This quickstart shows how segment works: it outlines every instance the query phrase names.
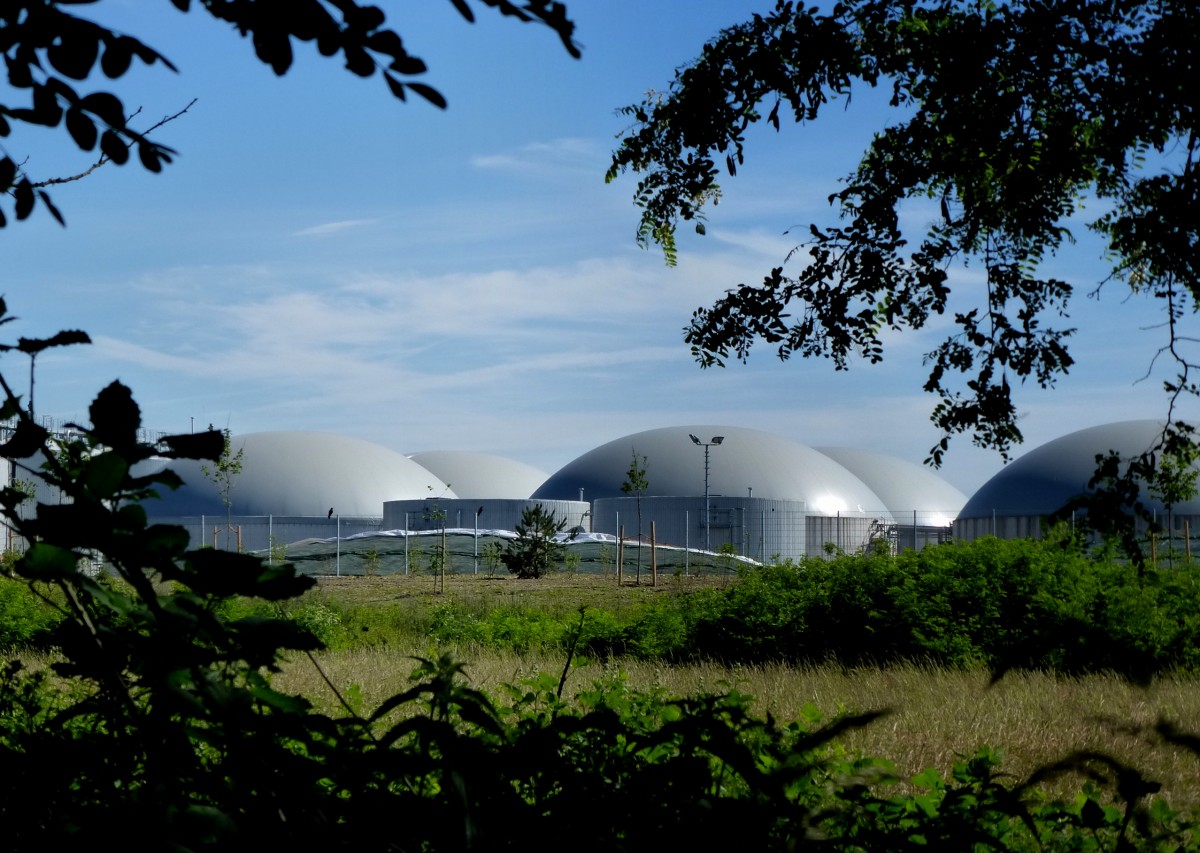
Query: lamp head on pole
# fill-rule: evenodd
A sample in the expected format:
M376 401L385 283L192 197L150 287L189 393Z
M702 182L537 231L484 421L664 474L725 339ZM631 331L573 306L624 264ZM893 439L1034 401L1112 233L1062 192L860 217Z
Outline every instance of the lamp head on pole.
M702 443L698 437L694 434L690 434L690 438L695 445L701 445Z
M714 445L719 445L723 442L724 436L716 436L712 438L711 443Z

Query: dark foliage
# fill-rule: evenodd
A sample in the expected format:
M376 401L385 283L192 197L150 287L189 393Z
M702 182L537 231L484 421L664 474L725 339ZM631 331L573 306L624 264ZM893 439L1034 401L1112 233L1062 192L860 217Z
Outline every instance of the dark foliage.
M832 220L802 228L803 242L757 283L740 283L693 316L684 337L704 367L746 358L757 340L775 347L779 356L824 357L843 370L857 357L871 363L882 360L886 334L920 328L950 309L953 265L970 263L984 272L987 286L954 314L954 331L923 357L929 372L923 390L938 397L931 418L943 434L929 456L938 465L953 436L964 433L1004 454L1022 439L1012 389L1027 380L1049 388L1072 368L1068 306L1079 284L1045 274L1045 260L1074 242L1070 229L1087 200L1098 200L1099 215L1087 224L1106 240L1113 279L1162 305L1164 342L1158 354L1177 374L1165 384L1169 405L1162 442L1120 475L1128 485L1185 444L1190 451L1191 426L1172 420L1179 395L1196 395L1194 339L1180 328L1200 293L1197 202L1200 197L1200 136L1191 86L1200 50L1200 7L1186 2L976 2L972 0L849 0L818 8L781 0L773 10L718 33L692 62L678 70L669 88L623 110L632 121L613 157L608 179L628 170L638 173L639 242L659 244L674 263L678 223L694 221L702 234L704 207L719 200L721 167L732 177L745 159L747 133L755 123L812 125L829 109L853 108L853 94L874 87L890 92L891 112L840 189L831 189ZM933 202L934 215L905 226L900 209L910 201ZM804 256L798 269L785 273L794 255Z
M540 503L522 510L522 519L515 526L516 537L508 541L500 558L505 567L518 578L529 579L538 579L553 569L563 553L563 547L556 537L566 529L566 519L556 519L554 511L545 510Z
M9 137L20 123L53 128L64 127L79 150L98 153L98 163L126 164L134 153L144 169L157 173L172 161L174 151L148 138L129 124L130 112L118 94L93 88L97 77L120 80L135 63L175 70L169 60L141 40L65 10L69 7L100 5L101 0L6 0L0 4L0 53L4 57L9 87L22 95L16 103L0 104L0 137ZM280 76L292 67L295 45L309 43L323 57L338 57L350 73L366 79L379 73L392 96L404 102L410 93L438 107L446 107L446 99L436 88L419 80L427 69L424 61L409 52L399 34L386 26L386 16L380 7L349 0L169 0L180 12L190 12L195 5L249 39L258 58ZM540 23L554 30L571 56L581 56L563 3L546 0L479 0L480 4L519 21ZM60 224L64 220L43 187L64 179L36 181L24 173L19 162L6 154L0 158L0 192L11 196L17 220L28 218L39 201ZM466 21L475 20L470 0L449 0ZM8 222L0 210L0 228Z
M724 590L706 590L667 604L596 643L628 653L657 648L656 654L735 661L781 660L859 665L906 661L957 667L987 667L996 672L1024 668L1073 673L1112 671L1141 682L1165 671L1200 668L1200 566L1178 560L1174 568L1137 567L1125 561L1091 557L1066 540L1010 541L987 538L966 544L949 544L893 557L885 555L844 556L744 569L738 583ZM657 645L645 641L644 634L660 634Z

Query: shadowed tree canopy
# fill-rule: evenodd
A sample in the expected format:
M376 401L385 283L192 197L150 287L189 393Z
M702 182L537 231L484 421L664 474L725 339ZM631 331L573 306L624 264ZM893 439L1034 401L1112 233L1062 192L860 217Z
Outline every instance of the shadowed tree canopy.
M1191 2L1115 0L926 0L848 0L825 11L780 1L772 12L720 32L691 64L678 70L669 89L622 110L632 121L612 159L608 180L626 171L638 173L639 243L660 245L669 263L676 261L675 230L685 221L704 234L703 209L720 198L719 176L744 164L746 132L755 123L814 125L828 109L842 110L866 86L890 92L890 112L841 188L828 195L833 215L804 229L806 238L759 282L734 286L712 306L696 310L684 336L703 367L746 358L757 341L776 347L779 358L822 356L844 370L853 358L881 361L886 330L919 329L937 314L954 313L954 331L925 356L925 390L938 397L931 418L943 435L926 460L939 465L953 435L969 433L977 444L1007 453L1021 438L1011 389L1028 379L1049 388L1070 369L1068 304L1081 284L1044 275L1045 260L1074 242L1069 226L1088 200L1101 213L1086 223L1105 240L1111 268L1104 282L1086 282L1087 289L1118 286L1162 301L1165 335L1156 359L1172 361L1167 427L1155 452L1174 456L1191 452L1190 427L1174 420L1181 395L1197 395L1195 368L1179 324L1194 315L1200 284L1197 106L1200 101L1200 7ZM986 289L971 306L951 305L952 267L969 263L986 272ZM901 205L923 199L938 213L919 230L902 226Z
M4 0L0 5L0 46L11 92L0 96L0 138L11 137L20 123L56 128L62 126L82 151L98 151L99 162L127 163L133 151L144 168L156 173L171 161L172 151L129 126L130 112L119 95L97 87L101 77L118 81L135 62L175 70L169 59L135 37L74 13L104 11L104 0ZM425 61L408 51L399 34L387 27L385 13L378 7L349 0L160 0L187 14L196 7L229 25L252 44L256 56L279 76L291 69L294 47L305 42L323 56L339 59L350 73L365 78L381 76L392 96L404 102L411 93L440 108L447 104L440 91L419 79L426 71ZM565 4L549 0L447 0L468 21L474 21L474 7L485 7L522 22L540 23L553 30L573 57L581 55L573 40L574 24L567 18ZM27 219L39 202L61 223L63 218L40 183L25 175L11 152L0 147L0 191L9 196L16 219ZM0 228L7 224L7 213L0 205Z

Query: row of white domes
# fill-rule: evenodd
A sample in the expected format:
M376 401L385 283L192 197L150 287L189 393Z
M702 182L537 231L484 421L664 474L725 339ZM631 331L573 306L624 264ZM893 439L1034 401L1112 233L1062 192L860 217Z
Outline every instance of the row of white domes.
M234 482L231 500L238 515L325 515L330 508L342 515L379 516L384 501L429 498L578 500L620 497L633 453L646 459L647 496L695 496L704 494L704 452L689 438L723 436L722 444L710 448L709 494L804 501L810 510L830 515L840 512L936 512L965 518L992 515L1042 515L1062 505L1067 499L1085 490L1098 454L1114 449L1126 456L1146 449L1161 426L1153 421L1132 421L1085 429L1036 448L1002 469L968 501L966 496L926 468L887 455L849 448L813 448L766 432L727 425L688 425L649 430L621 437L585 453L551 475L523 463L490 454L460 451L432 451L409 456L354 437L315 432L277 431L234 436L232 447L243 452L243 470ZM187 484L181 490L165 493L151 512L156 515L224 514L225 510L217 486L202 473L200 463L186 461L172 464ZM1200 513L1200 501L1177 507L1178 512Z
M827 513L916 509L955 513L967 498L927 469L892 457L854 449L815 449L766 432L733 426L691 425L650 430L625 436L587 452L552 475L522 463L489 454L458 451L431 451L407 456L365 440L328 433L291 431L261 432L232 437L232 451L243 453L242 472L233 482L231 500L238 515L325 515L330 508L343 515L379 516L384 501L429 498L578 500L582 491L584 500L620 496L633 453L644 458L649 496L694 496L704 494L703 454L688 435L723 436L723 444L710 450L709 493L804 501L813 510ZM171 464L187 484L177 492L167 492L151 511L157 515L223 514L225 510L218 488L196 462L182 461Z

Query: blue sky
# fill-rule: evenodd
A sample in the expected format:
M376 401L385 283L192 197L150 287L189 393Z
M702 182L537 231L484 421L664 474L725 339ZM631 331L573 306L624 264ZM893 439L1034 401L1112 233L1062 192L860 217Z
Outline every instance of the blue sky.
M280 79L255 60L250 43L201 13L180 14L165 0L107 0L79 12L136 35L168 56L180 70L140 69L114 86L148 124L196 99L195 106L155 137L180 153L162 175L111 165L53 194L69 225L63 230L44 214L5 229L4 296L21 322L7 329L27 337L82 327L96 343L39 359L38 413L83 420L93 393L116 377L133 388L149 428L180 432L211 423L238 433L272 429L313 429L355 435L404 452L454 448L498 453L552 472L596 445L632 432L680 423L730 424L766 430L812 445L852 445L921 461L939 436L927 419L935 400L922 393L922 358L949 323L891 339L883 364L837 373L825 362L780 361L765 347L746 365L702 372L692 361L680 333L693 310L740 282L757 280L793 247L785 229L829 214L825 200L883 118L880 99L868 93L809 127L753 134L746 164L710 215L708 236L684 235L676 269L634 244L633 177L605 186L603 175L624 122L615 109L669 83L673 70L697 54L707 36L772 4L737 0L575 0L569 4L584 58L571 60L549 30L504 20L481 7L474 26L461 21L449 1L382 5L410 50L430 64L426 80L448 97L449 110L393 101L380 79L359 80L302 44L294 70ZM1165 412L1160 374L1142 381L1162 340L1161 317L1147 300L1127 300L1116 285L1084 298L1103 275L1098 246L1083 238L1053 263L1080 286L1072 313L1076 366L1053 392L1021 387L1017 398L1029 447L1080 427ZM74 173L89 162L55 133L22 130L4 143L35 178ZM1000 458L960 438L953 445L942 475L969 494L1000 468ZM966 305L980 289L975 269L951 273ZM916 204L904 216L917 224L937 214Z

